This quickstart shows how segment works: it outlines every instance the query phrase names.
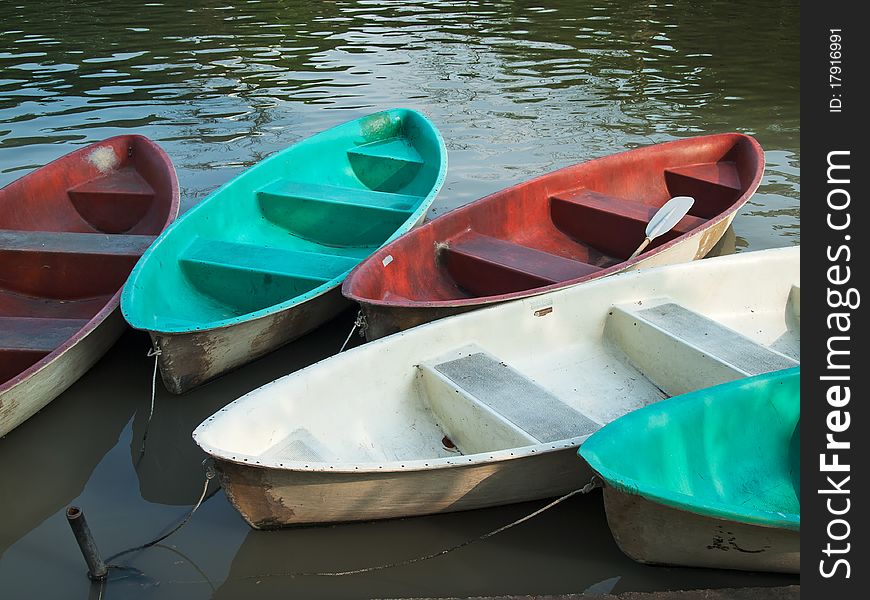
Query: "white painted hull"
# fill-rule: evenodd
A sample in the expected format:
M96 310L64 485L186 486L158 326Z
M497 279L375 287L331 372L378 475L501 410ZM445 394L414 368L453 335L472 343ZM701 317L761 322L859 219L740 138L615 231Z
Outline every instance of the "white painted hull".
M628 412L671 395L799 362L799 248L751 253L617 275L599 281L442 320L360 346L282 378L240 398L205 421L194 433L194 440L215 459L229 498L252 527L267 528L300 524L388 518L483 507L552 496L581 487L590 479L575 451L594 429ZM671 356L679 356L680 369L669 368Z
M631 558L642 563L757 571L800 573L800 532L713 518L672 508L608 486L603 490L608 523L616 541L622 551Z
M533 456L454 465L434 470L417 469L368 473L362 476L355 473L254 468L229 461L217 461L218 470L227 495L246 521L257 529L270 529L292 524L297 525L386 519L474 509L561 495L582 487L591 479L592 472L576 459L577 444L565 444L559 449Z
M253 320L219 328L173 334L149 331L154 346L160 350L158 360L163 382L170 392L180 394L264 355L304 335L333 318L350 306L350 302L341 296L339 285L297 306Z
M0 437L5 435L40 410L69 387L97 362L122 334L126 325L117 306L105 319L70 346L29 376L7 389L0 390Z

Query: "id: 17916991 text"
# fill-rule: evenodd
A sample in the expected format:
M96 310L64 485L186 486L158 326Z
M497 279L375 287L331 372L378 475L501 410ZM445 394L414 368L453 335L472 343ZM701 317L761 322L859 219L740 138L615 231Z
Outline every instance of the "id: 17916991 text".
M831 96L829 100L829 112L834 113L840 113L843 109L843 95L842 91L843 81L843 36L842 29L832 27L829 31L829 85L831 89Z

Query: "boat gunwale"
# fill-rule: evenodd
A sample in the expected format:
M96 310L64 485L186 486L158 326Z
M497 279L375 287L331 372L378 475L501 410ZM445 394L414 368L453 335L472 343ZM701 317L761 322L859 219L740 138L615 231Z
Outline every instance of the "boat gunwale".
M764 152L759 142L751 136L737 132L730 132L676 139L649 146L642 146L568 165L495 192L445 213L437 218L447 218L456 211L473 209L474 204L489 201L514 189L538 183L558 174L583 166L593 165L618 154L624 154L657 146L685 143L720 137L731 137L748 141L759 159L759 166L750 184L746 186L742 194L727 208L714 217L706 220L704 224L635 257L578 278L567 280L544 286L502 294L457 298L446 300L415 300L374 298L357 294L353 290L355 277L363 277L358 273L371 262L383 260L395 241L387 243L355 266L342 284L342 293L346 298L362 305L401 309L443 309L486 306L512 300L537 296L634 268L693 237L702 234L730 218L750 199L760 185L765 169Z
M583 461L610 487L623 494L640 497L657 504L709 518L732 521L757 526L800 531L800 513L789 513L760 509L735 510L734 504L707 501L699 502L690 500L695 497L657 485L645 483L633 477L624 476L618 471L603 465L597 458L592 460L583 453L590 451L581 447L577 452ZM791 368L774 371L753 377L737 379L714 386L693 391L664 400L675 405L691 402L699 395L708 394L711 389L721 389L738 388L755 379L800 377L800 365ZM649 405L626 414L616 421L623 419L634 420L641 419L647 408L652 408L656 405Z
M576 451L590 434L558 441L493 451L425 459L396 460L380 462L324 462L284 460L265 460L257 456L236 452L232 453L215 447L199 438L212 416L197 427L192 434L195 443L204 451L216 460L235 464L240 466L284 472L309 473L337 473L341 474L415 472L421 472L431 470L479 466L569 450Z
M36 375L60 359L75 346L96 330L105 322L120 305L124 284L116 291L96 314L92 317L71 337L44 357L14 377L0 384L0 395L5 394ZM159 231L164 232L177 216L180 208L180 191L175 168L168 155L157 143L144 135L136 134L121 134L90 143L79 149L61 156L32 171L17 181L22 181L26 178L34 176L41 170L68 160L74 160L79 153L84 154L89 148L122 139L135 140L154 152L170 173L170 200L167 218ZM110 236L115 234L105 234Z
M346 121L303 138L263 159L222 184L197 203L163 231L139 259L122 289L121 308L124 320L134 328L163 335L177 336L226 330L240 324L257 321L291 310L306 302L327 294L342 284L355 267L350 268L335 277L312 289L278 304L233 317L190 326L160 327L158 323L145 324L131 311L129 298L138 276L153 253L176 226L205 205L209 199L221 193L250 169L256 169L278 159L299 145L307 142L332 129L380 114L396 112L416 115L425 123L438 144L441 159L439 170L427 195L422 197L419 205L393 234L368 256L375 254L378 250L412 229L422 221L441 189L446 178L448 159L446 145L441 133L427 117L420 112L409 108L396 107L372 113L350 121Z

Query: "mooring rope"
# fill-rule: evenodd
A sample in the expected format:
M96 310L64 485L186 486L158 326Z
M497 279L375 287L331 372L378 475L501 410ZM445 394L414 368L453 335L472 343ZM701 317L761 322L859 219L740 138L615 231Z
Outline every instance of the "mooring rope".
M294 572L278 573L271 573L263 575L252 575L241 577L241 579L261 579L269 577L302 577L306 576L321 577L338 577L378 571L396 567L405 566L440 557L476 542L490 538L525 522L552 508L576 495L588 493L601 485L597 477L593 476L592 480L583 487L568 493L554 500L542 507L508 524L474 538L469 539L450 547L428 554L385 564L343 571Z
M158 362L161 351L156 344L148 350L147 357L154 357L154 364L152 378L151 394L150 411L146 422L139 452L136 462L137 468L144 455L146 446L146 442L150 426L154 412L157 382Z
M384 564L348 570L339 571L285 572L243 576L238 579L263 579L271 577L339 577L379 571L397 567L406 566L440 557L480 541L486 540L521 524L541 514L576 495L588 493L602 484L597 476L593 476L589 483L554 500L542 507L514 521L476 537L471 538L447 548L424 555ZM109 563L121 556L157 545L163 546L161 542L185 526L205 500L211 497L217 490L207 496L209 483L216 473L210 458L203 461L206 473L202 494L197 502L179 523L168 532L149 542L114 554L107 559L107 568L133 572L138 575L145 575L142 571L134 567ZM165 583L201 583L203 582L169 581ZM206 576L205 583L212 585ZM103 590L101 586L100 596Z
M203 463L206 473L202 492L200 498L182 520L168 532L147 543L119 552L106 559L107 563L121 556L137 551L145 549L158 544L175 533L188 523L196 511L207 498L208 487L211 480L215 477L216 473L210 459L206 458ZM118 565L108 564L107 567L118 569L131 569L129 567ZM216 493L217 488L212 494Z
M361 309L360 310L348 335L341 347L339 353L344 351L347 345L352 337L354 333L359 327L364 329L365 325L365 317Z
M200 575L202 579L200 583L204 583L208 585L213 593L217 592L215 585L201 567L188 556L176 548L165 544L157 544L153 547L164 549L176 554L193 567L194 570Z

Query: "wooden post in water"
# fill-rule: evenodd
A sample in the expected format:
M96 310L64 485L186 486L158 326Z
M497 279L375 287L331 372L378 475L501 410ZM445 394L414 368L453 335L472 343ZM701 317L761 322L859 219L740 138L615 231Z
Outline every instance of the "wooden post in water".
M99 581L104 580L107 575L108 569L106 565L103 561L85 519L83 512L80 508L71 505L67 510L67 518L73 533L80 548L88 567L88 575L92 580Z

